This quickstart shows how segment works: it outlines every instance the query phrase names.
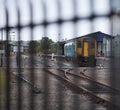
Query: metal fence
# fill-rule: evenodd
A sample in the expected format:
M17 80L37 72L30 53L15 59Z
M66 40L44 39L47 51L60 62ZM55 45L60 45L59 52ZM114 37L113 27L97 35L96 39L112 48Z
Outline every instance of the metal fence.
M9 57L10 49L10 37L9 32L12 30L16 30L17 34L17 39L18 41L22 40L24 35L20 33L24 32L24 29L28 28L29 32L29 40L33 40L35 37L35 32L36 34L35 28L38 27L43 27L38 30L42 29L42 33L40 37L44 36L48 36L49 38L49 30L51 29L50 25L54 25L57 29L58 37L55 33L57 39L60 40L66 29L65 25L70 23L70 25L72 29L72 35L74 36L78 36L79 32L79 28L80 28L80 32L81 34L84 28L84 22L85 20L88 24L88 32L92 32L96 30L100 27L97 25L103 21L99 19L105 19L106 23L107 21L107 25L106 27L108 32L112 35L117 32L116 29L117 27L115 21L120 18L119 7L120 1L118 0L105 0L107 1L99 0L34 0L23 0L25 1L19 0L1 0L2 7L1 20L0 18L2 24L0 28L1 36L1 40L6 40L5 46L6 45L5 51L6 55L4 61L6 61L5 69L6 79L6 87L4 95L6 100L5 100L3 105L1 105L1 108L7 110L29 110L41 110L41 104L41 100L44 99L43 107L42 109L47 110L53 110L53 109L60 110L64 109L65 110L71 109L78 110L82 110L82 106L79 106L80 101L78 97L79 96L74 95L70 100L68 99L71 103L68 104L74 105L70 108L66 108L66 103L64 103L65 97L62 93L64 91L60 86L59 88L59 84L56 84L57 88L53 96L57 95L56 98L57 99L56 103L53 108L48 107L50 101L47 100L52 100L48 93L49 91L48 89L50 85L49 83L50 79L48 78L49 76L44 74L43 80L42 82L42 86L44 86L44 94L43 96L33 94L33 88L28 88L29 91L27 95L26 102L23 101L23 97L24 93L22 81L20 77L22 77L23 73L23 71L25 72L24 68L20 68L23 66L23 62L21 59L21 55L22 57L20 50L21 45L19 41L18 44L18 62L18 67L17 69L13 68L15 67L11 68L12 61L10 55ZM33 87L36 83L36 65L35 63L36 57L33 55L32 48L29 54L29 66L30 64L29 73L29 79L27 79L31 82L26 82ZM119 69L117 69L113 68L118 66L117 65L119 65L119 60L117 60L117 64L115 59L112 59L112 65L110 70L111 72L110 83L114 86L120 89L119 84L119 77L117 74L119 73ZM17 96L12 99L11 94L12 89L15 88L11 84L11 75L15 70L16 72L19 77L19 79L17 76L16 85L17 83L16 90L16 95ZM86 110L92 110L96 109L95 105L93 105L91 102ZM111 101L118 103L119 99L118 98L114 98L111 93ZM102 13L102 8L99 8L99 4L102 7L102 3L106 5ZM24 109L24 105L28 102L29 107ZM16 100L15 101L15 105L12 105L11 99L12 100ZM46 59L45 58L44 61L44 67L47 63ZM35 15L37 15L38 13L39 17L35 19ZM40 13L42 13L40 18L39 12ZM16 17L14 20L13 15ZM52 17L50 16L55 16L56 18ZM37 7L39 9L36 9L36 5ZM10 22L14 22L13 24ZM114 63L115 65L113 65L113 61ZM41 89L41 93L42 95L42 91ZM14 9L11 8L14 7ZM39 99L36 98L39 97ZM25 6L23 5L26 4ZM52 10L53 12L50 11Z

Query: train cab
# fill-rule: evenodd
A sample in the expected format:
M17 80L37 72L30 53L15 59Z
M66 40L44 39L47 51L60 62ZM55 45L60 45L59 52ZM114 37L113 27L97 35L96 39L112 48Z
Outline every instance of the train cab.
M96 56L96 40L92 38L88 37L85 37L77 39L76 46L77 59L78 59L79 66L96 66L96 58L95 60Z

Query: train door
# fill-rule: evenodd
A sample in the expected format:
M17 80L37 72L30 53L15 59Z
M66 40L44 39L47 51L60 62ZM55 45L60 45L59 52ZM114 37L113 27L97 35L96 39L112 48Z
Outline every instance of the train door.
M88 42L84 42L84 52L83 50L84 57L88 57Z

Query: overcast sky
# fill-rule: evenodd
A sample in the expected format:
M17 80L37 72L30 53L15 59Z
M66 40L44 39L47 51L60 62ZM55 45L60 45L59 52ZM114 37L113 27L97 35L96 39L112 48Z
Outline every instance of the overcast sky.
M91 0L76 0L76 5L76 7L75 7L74 8L73 2L74 0L30 0L32 1L33 11L33 23L38 24L38 23L42 23L44 19L44 14L42 2L45 4L46 10L46 20L49 22L54 22L60 17L64 20L68 20L72 19L75 15L79 17L87 17L91 15L93 13L97 15L105 15L110 12L110 5L109 5L111 0L93 0L93 4L91 7ZM50 38L54 41L56 41L64 39L69 39L87 34L92 32L101 31L108 34L111 34L111 30L110 28L111 22L109 18L105 17L97 17L91 21L88 19L79 20L75 25L73 22L67 21L63 23L59 26L58 24L54 23L47 26L45 30L44 27L40 25L33 28L33 39L35 40L39 40L43 37L46 36ZM16 7L17 7L20 9L20 15L21 13L20 20L20 24L22 25L26 25L30 23L30 15L29 0L17 0L18 2L17 6L15 0L6 0L6 2L4 3L5 0L0 0L0 27L4 27L6 25L5 14L5 5L8 9L9 13L9 25L11 26L15 26L18 22ZM27 28L23 28L20 33L21 39L22 40L29 40L31 39L30 35L30 31L29 27ZM12 40L17 40L18 38L17 30L11 30L11 33L14 32L15 32L14 36L13 34L10 34ZM61 14L57 12L59 12L59 8L57 4L59 2L61 5ZM117 25L115 34L120 34L118 28L120 29ZM116 5L117 4L113 4L115 8ZM119 2L120 0L115 0ZM4 38L5 36L5 31L4 33ZM1 39L1 35L0 33L0 37ZM74 12L74 10L76 8L76 9Z

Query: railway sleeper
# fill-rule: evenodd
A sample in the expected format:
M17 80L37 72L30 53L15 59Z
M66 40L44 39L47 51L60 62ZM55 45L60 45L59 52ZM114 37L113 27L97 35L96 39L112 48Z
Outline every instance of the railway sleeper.
M107 108L109 107L109 106L105 101L103 105L103 106Z
M101 100L100 103L102 105L104 105L104 102L106 102Z
M100 100L99 99L96 103L101 105L105 107L106 108L108 108L108 103Z
M84 94L88 94L84 91L80 91Z
M109 104L103 100L99 99L98 100L97 98L96 103L104 106L104 107Z
M96 102L97 104L100 103L100 99L97 99Z

